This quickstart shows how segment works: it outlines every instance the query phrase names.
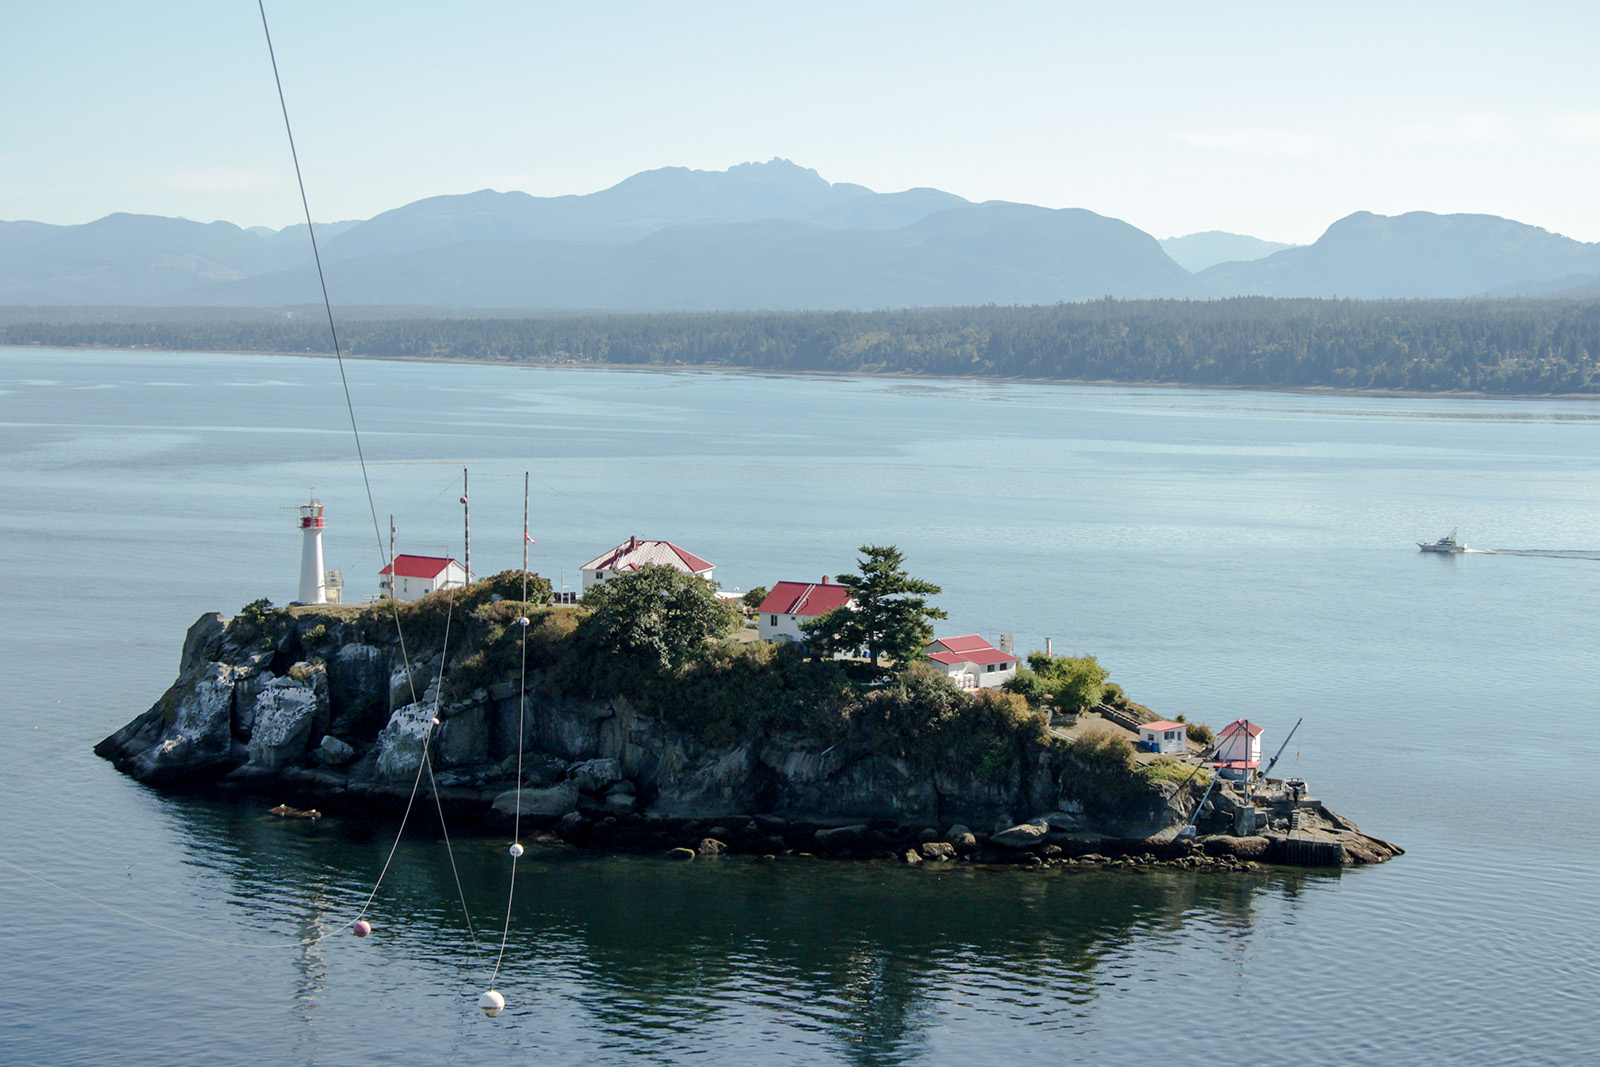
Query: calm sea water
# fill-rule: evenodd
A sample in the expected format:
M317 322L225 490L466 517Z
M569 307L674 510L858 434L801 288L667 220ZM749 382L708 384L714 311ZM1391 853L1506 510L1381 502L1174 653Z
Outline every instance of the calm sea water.
M1311 1064L1576 1064L1600 1057L1596 933L1600 734L1592 725L1600 655L1600 408L1589 402L1392 399L1029 384L361 363L348 365L382 528L394 513L402 552L459 552L461 466L472 468L473 567L483 574L520 564L523 471L532 471L536 570L572 585L579 564L630 534L671 539L714 561L725 588L848 571L861 543L899 544L913 573L943 585L948 629L1097 654L1136 700L1216 725L1245 714L1266 725L1269 751L1304 717L1281 763L1335 808L1410 852L1374 870L1246 876L949 870L742 860L689 864L538 849L523 864L500 983L510 1007L492 1022L473 1007L491 972L506 905L504 842L454 838L466 908L436 831L407 836L373 905L376 934L363 942L336 930L372 889L393 829L326 820L316 833L267 817L264 803L166 797L129 782L89 752L94 742L149 706L174 676L183 630L202 612L295 595L300 543L292 509L312 487L328 508L327 559L357 596L375 591L380 556L334 364L307 358L0 349L0 546L4 559L0 764L9 798L0 836L0 1060L29 1064L814 1063L939 1065L1035 1062ZM1429 558L1414 548L1454 528L1481 553Z

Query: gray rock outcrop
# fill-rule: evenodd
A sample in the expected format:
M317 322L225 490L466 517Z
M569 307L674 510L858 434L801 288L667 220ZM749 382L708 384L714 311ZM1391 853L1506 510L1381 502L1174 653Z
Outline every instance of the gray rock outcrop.
M669 713L620 698L578 699L529 672L529 687L479 669L461 689L440 684L445 659L438 647L416 650L409 671L379 624L301 610L250 614L247 625L212 614L202 615L185 636L178 679L152 707L95 748L139 780L164 785L221 780L222 787L293 787L305 808L339 798L399 807L409 798L427 755L435 775L421 779L446 802L489 820L529 819L571 841L651 843L675 825L687 828L674 843L705 856L724 850L773 854L809 850L839 855L889 856L908 862L1065 862L1114 840L1140 840L1179 854L1222 854L1238 859L1299 855L1307 862L1376 862L1398 852L1328 812L1302 813L1235 834L1253 804L1223 788L1196 814L1196 793L1166 781L1132 780L1111 800L1059 745L1029 742L1007 759L976 768L902 758L873 748L862 731L839 740L754 728L725 745L713 745L657 716ZM1176 836L1193 814L1202 823L1200 844Z

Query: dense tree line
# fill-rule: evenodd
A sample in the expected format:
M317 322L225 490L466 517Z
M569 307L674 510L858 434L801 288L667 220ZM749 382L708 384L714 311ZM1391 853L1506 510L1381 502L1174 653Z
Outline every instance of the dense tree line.
M747 313L682 313L553 317L361 319L340 323L341 345L352 355L510 362L728 366L780 370L1175 383L1199 385L1521 393L1593 393L1600 390L1600 301L1373 301L1241 298L1217 301L1107 301L1047 306L996 306L863 312ZM307 315L273 322L29 323L0 327L0 344L277 352L330 352L325 324Z

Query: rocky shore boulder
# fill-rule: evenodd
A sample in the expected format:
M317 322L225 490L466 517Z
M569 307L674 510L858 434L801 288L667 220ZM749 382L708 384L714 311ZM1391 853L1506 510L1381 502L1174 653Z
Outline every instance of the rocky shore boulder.
M247 745L250 769L272 771L301 762L307 757L313 729L319 717L326 717L326 700L320 698L314 685L287 677L273 680L256 693L251 719L253 724Z
M395 710L377 737L375 751L377 776L383 780L409 782L415 778L421 769L425 746L432 732L433 714L431 705L419 702L405 705Z
M558 818L576 810L579 798L579 792L576 782L569 781L549 788L527 788L508 790L496 796L492 805L494 810L503 814L542 818Z
M1041 818L1030 822L1016 825L996 832L991 837L991 842L1000 847L1011 849L1029 849L1046 844L1050 828L1048 821Z

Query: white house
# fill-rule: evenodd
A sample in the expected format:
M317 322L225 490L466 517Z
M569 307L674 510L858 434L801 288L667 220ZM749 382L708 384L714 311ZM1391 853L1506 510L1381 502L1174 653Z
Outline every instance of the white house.
M400 554L395 557L391 566L387 566L380 571L380 589L400 601L412 601L434 592L446 589L463 587L471 578L463 565L451 558Z
M818 583L781 581L774 586L758 608L758 634L764 640L800 642L804 639L799 626L802 621L819 617L850 603L849 589L830 581L827 575Z
M1150 751L1165 754L1187 754L1187 728L1185 724L1166 720L1143 724L1139 728L1139 737L1141 745Z
M935 667L943 671L961 688L973 689L998 687L1016 675L1019 662L1016 656L995 647L977 634L934 640L926 646L927 657Z
M1246 719L1239 719L1218 731L1215 760L1221 776L1232 779L1250 779L1261 764L1261 726Z
M582 566L582 591L586 592L596 584L608 578L635 571L646 565L662 565L709 580L714 569L713 564L667 541L630 538Z

